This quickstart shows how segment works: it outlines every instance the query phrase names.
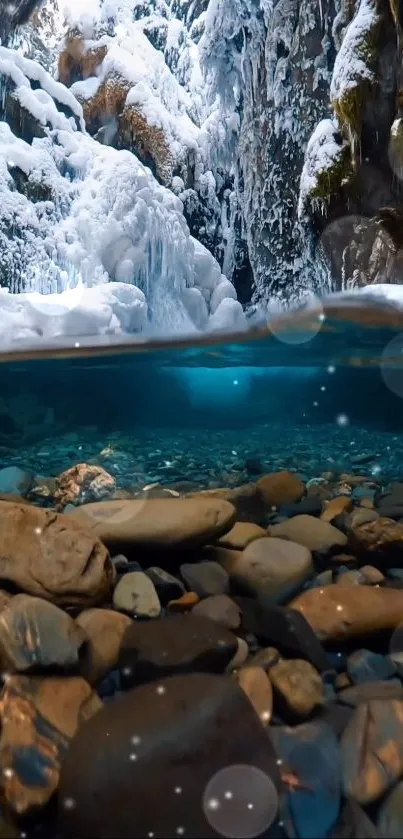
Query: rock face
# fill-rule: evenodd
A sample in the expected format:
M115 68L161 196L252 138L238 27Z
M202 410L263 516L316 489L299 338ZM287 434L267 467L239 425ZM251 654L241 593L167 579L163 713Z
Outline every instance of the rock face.
M208 837L217 836L202 802L207 786L222 769L240 764L258 768L270 779L264 794L280 785L278 768L273 750L262 724L248 699L232 677L194 674L171 677L158 684L144 685L109 704L76 735L63 764L60 792L60 827L63 837L113 836L117 839L149 835L175 837L179 826L184 826L189 836ZM150 809L149 801L150 789L158 805ZM186 737L171 735L186 726ZM136 806L127 806L133 795L136 789ZM73 808L63 806L63 802L75 801Z
M66 754L68 743L80 724L87 720L102 707L102 703L83 679L77 677L65 678L37 678L21 676L13 676L8 679L0 700L0 714L2 722L2 730L0 742L0 764L3 778L2 783L3 795L10 810L17 815L25 814L48 802L58 785L61 764Z
M0 656L3 670L20 672L53 667L59 667L67 670L77 666L79 658L79 650L84 640L84 634L69 615L52 604L42 599L25 595L16 595L0 614Z
M150 622L145 624L133 623L124 635L119 658L119 668L124 686L128 687L163 678L167 676L193 671L212 673L222 673L237 651L237 642L235 636L230 632L209 619L191 614L172 616L163 620Z
M124 552L128 547L132 550L154 550L158 549L173 550L198 547L217 539L231 528L235 521L236 515L234 507L230 503L220 499L200 498L138 500L101 502L97 504L84 505L77 510L69 511L66 515L87 526L114 552Z
M110 594L113 578L113 571L107 550L95 535L74 521L56 513L29 506L0 502L0 576L26 592L58 604L91 604L100 602Z
M242 553L232 551L234 558L229 554L224 561L224 566L228 572L231 580L245 592L259 598L274 602L281 602L285 600L298 590L313 571L311 554L305 547L280 539L267 537L253 541Z
M305 592L296 598L291 604L292 608L301 612L317 634L321 640L342 640L346 638L363 635L370 635L380 630L393 630L402 622L403 608L403 591L365 586L352 586L330 585L320 589L315 589Z

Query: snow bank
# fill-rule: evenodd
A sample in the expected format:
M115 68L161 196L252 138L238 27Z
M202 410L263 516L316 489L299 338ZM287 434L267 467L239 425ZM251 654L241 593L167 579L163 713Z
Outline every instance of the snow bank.
M35 122L42 125L46 136L28 143L15 135L6 123L0 123L0 284L19 294L8 294L1 288L2 340L7 341L26 333L40 337L81 335L90 329L92 335L114 332L173 333L208 328L210 314L218 322L240 324L242 308L233 299L235 293L230 283L224 284L219 265L208 250L191 236L183 212L183 204L173 193L159 184L150 171L130 151L119 151L101 144L79 129L82 111L72 92L53 80L34 62L3 48L0 52L0 74L13 80L17 87L13 94ZM76 286L79 300L51 326L49 312L59 300L64 307L69 297L54 298L55 293L74 296ZM60 106L67 106L77 120L65 116Z
M335 60L330 92L331 101L342 100L348 92L354 89L364 80L371 82L375 79L372 70L368 63L369 51L368 39L378 21L376 0L361 0L356 14L347 29L341 46Z

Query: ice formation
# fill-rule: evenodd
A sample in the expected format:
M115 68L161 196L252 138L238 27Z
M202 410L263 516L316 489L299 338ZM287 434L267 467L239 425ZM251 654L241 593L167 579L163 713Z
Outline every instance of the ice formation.
M69 23L88 33L100 15L121 15L121 22L114 20L118 35L110 43L101 74L66 88L35 61L15 50L0 47L1 107L7 121L0 123L0 280L3 287L1 304L2 340L36 337L76 336L86 330L101 334L123 332L150 334L241 327L245 324L242 307L236 302L236 291L209 250L191 235L183 211L182 180L177 175L171 191L163 186L133 152L100 143L87 133L81 102L89 91L93 96L105 77L124 78L128 85L126 104L142 108L149 123L163 130L174 158L178 159L184 146L202 156L201 127L189 116L193 106L185 86L178 83L159 51L154 48L135 21L124 23L126 14L133 11L133 2L87 4L85 16L78 12L79 4L69 3ZM190 68L188 83L200 83L198 71L188 63L182 68L184 80ZM168 34L168 47L172 50L179 34L172 25ZM50 316L58 299L62 310L55 319ZM209 173L201 170L208 191Z

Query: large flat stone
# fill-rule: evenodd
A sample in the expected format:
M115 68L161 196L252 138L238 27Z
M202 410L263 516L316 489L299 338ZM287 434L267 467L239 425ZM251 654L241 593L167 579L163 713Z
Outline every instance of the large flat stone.
M126 546L140 550L174 550L200 547L219 538L234 525L236 517L235 507L227 501L221 499L197 497L199 498L140 499L102 502L94 504L86 504L65 514L68 518L84 524L114 552L125 552Z
M280 539L266 537L254 541L247 546L242 553L232 552L223 558L223 564L233 582L245 593L274 602L283 602L293 595L298 590L313 571L313 566L310 552L303 546Z
M301 612L312 627L321 640L341 640L352 637L369 635L381 630L393 630L402 622L403 612L403 591L386 588L378 588L367 586L345 586L333 584L320 589L313 589L302 593L290 604L292 608Z

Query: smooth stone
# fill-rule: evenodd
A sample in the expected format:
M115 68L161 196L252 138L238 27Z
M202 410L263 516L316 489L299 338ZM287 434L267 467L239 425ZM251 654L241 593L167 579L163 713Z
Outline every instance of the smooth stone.
M19 816L31 813L48 802L58 787L61 765L66 755L68 744L79 726L95 714L102 707L102 703L86 682L81 677L45 677L9 676L3 689L0 701L2 724L0 743L0 770L2 774L2 797L10 811Z
M363 585L365 581L363 576L360 570L350 570L340 570L336 581L338 585L347 586L352 586Z
M266 536L265 530L257 524L250 522L245 522L237 521L229 532L220 538L217 543L220 546L236 550L243 550L249 544L256 539Z
M354 509L351 514L346 517L345 521L346 525L346 529L350 531L354 531L354 529L370 522L376 521L379 517L379 515L376 511L372 509L368 509L361 506L361 507Z
M115 573L107 550L100 540L90 531L66 516L32 506L0 502L0 579L13 584L25 592L62 605L92 605L109 598Z
M161 605L165 606L171 601L181 597L185 593L185 589L181 581L171 574L161 568L153 566L145 570L146 575L150 578L157 592Z
M117 665L120 647L126 629L132 624L129 617L114 611L106 609L90 609L82 612L76 619L76 623L84 633L86 642L80 668L81 674L90 684L96 684L102 680L110 670L114 669Z
M310 662L319 672L328 671L331 667L328 656L314 631L301 612L273 604L267 604L263 605L250 598L236 598L242 611L242 625L250 631L256 634L263 642L278 649L283 656L294 658L302 658Z
M210 499L215 498L225 500L233 505L236 511L236 517L237 521L258 523L259 525L264 524L266 513L263 500L257 488L256 484L250 483L234 488L223 488L204 490L197 493L192 493L188 497L197 499L202 498Z
M377 819L377 825L381 839L400 839L403 835L403 781L400 781L394 788L382 804Z
M344 801L338 822L330 834L330 839L382 839L375 826L363 809L355 802L350 799Z
M222 595L216 595L206 598L200 602L193 608L192 613L212 620L228 629L233 630L238 629L241 623L241 613L240 609L234 601L223 593Z
M313 571L312 557L309 551L300 545L269 537L265 537L252 542L243 552L233 559L226 560L224 566L228 572L232 583L237 585L241 591L254 596L275 602L281 602L292 596L303 584Z
M351 686L351 680L347 672L342 672L337 675L335 681L335 686L338 691L340 691Z
M330 726L339 740L347 725L350 721L354 712L352 707L346 704L340 704L336 701L330 701L316 713L314 718L324 722Z
M251 666L261 667L267 674L272 666L277 663L280 659L280 652L276 648L272 647L267 647L267 648L260 650L254 654L251 658L248 663Z
M366 584L373 585L379 584L383 582L385 578L384 574L378 569L373 566L369 565L365 565L360 568L360 571L363 577Z
M291 518L295 516L305 514L313 516L320 516L322 509L322 500L318 496L312 495L304 498L299 502L292 504L287 504L281 505L278 512L280 516L284 516L286 518Z
M241 637L237 637L237 649L234 656L229 663L226 668L226 672L230 673L236 670L244 665L248 658L249 654L249 648L247 643L245 639Z
M367 702L373 699L385 700L394 699L398 699L403 700L403 686L399 679L391 679L387 681L379 681L369 682L347 687L339 692L337 698L338 702L354 707L358 706L361 702Z
M303 546L311 551L324 552L337 547L344 547L347 543L347 536L329 523L317 518L310 516L302 515L273 526L269 530L270 536L290 541Z
M389 502L382 503L376 508L378 516L382 517L396 520L400 520L403 516L403 503L398 505L391 501Z
M185 584L189 590L194 591L202 598L211 596L228 594L229 590L229 577L227 572L218 562L203 561L198 563L185 563L180 566L180 573Z
M403 612L403 591L391 589L365 586L343 586L336 584L319 589L309 590L299 595L290 605L294 609L301 612L321 640L341 640L352 637L369 635L382 630L393 630L402 622Z
M116 556L112 557L111 561L116 571L123 573L129 570L128 565L129 567L129 560L122 554L117 554Z
M116 482L113 476L100 466L81 463L67 470L58 476L56 480L56 484L55 499L63 506L70 504L85 504L99 501L108 497L116 490Z
M396 700L375 699L359 704L345 730L341 742L341 754L344 794L365 806L378 799L391 788L403 771L403 701Z
M263 725L268 726L271 718L273 705L273 693L270 681L263 668L256 666L245 666L238 671L237 678L239 684L251 703L263 724Z
M386 560L392 565L395 558L398 565L401 558L403 546L403 524L396 522L393 519L382 517L375 520L356 527L349 533L349 542L353 550L358 554L377 556L381 559Z
M210 620L190 613L183 615L174 615L160 620L143 623L134 622L128 629L123 638L119 658L119 669L124 689L130 687L181 673L195 672L222 673L236 653L237 647L236 637L227 630Z
M114 589L113 598L113 605L118 610L139 617L155 618L159 616L161 612L161 605L154 585L149 577L143 572L132 572L124 575L119 581Z
M262 476L256 484L258 491L263 499L266 507L278 507L284 504L293 503L300 501L305 491L305 484L298 476L291 472L284 470L285 471L276 472Z
M341 799L341 779L339 749L336 736L330 725L320 719L291 728L279 726L270 728L271 739L283 763L282 767L287 791L287 804L291 814L296 835L302 839L323 839L335 824L338 817Z
M174 600L168 602L167 606L168 612L173 613L185 613L190 611L199 603L200 599L198 595L194 592L185 592L181 597Z
M393 663L385 656L365 649L361 649L353 652L347 659L347 671L353 683L357 685L369 682L379 681L383 681L396 675L396 669Z
M350 496L340 495L330 499L321 515L321 520L327 522L332 522L336 517L352 510L353 504L352 498Z
M69 511L66 515L86 524L110 549L118 552L128 546L132 549L141 550L168 550L172 551L203 546L219 538L235 524L236 512L232 504L219 498L197 498L178 498L99 502L98 504L86 504L73 511Z
M11 466L1 469L0 470L0 493L9 494L20 495L24 496L29 490L32 485L32 475L28 472L16 466Z
M279 703L279 709L289 716L301 718L306 718L318 707L324 704L325 700L324 686L320 676L310 663L301 659L295 660L282 660L270 668L269 676Z
M266 731L244 692L233 677L194 673L175 676L158 683L144 685L106 705L97 715L78 731L70 746L62 768L59 797L59 829L62 837L80 839L104 836L118 838L157 836L172 837L178 836L178 826L184 826L187 836L212 838L218 835L207 817L203 804L208 786L225 767L246 766L244 786L257 769L270 779L279 798L281 785L277 758ZM273 788L268 786L266 794L273 794ZM75 803L74 807L65 806L70 801ZM177 736L181 732L186 732L186 736ZM220 791L219 776L216 787Z
M310 581L310 588L321 588L332 583L333 579L333 573L332 569L328 569L316 575L314 579Z
M84 641L84 634L71 617L63 610L43 599L22 594L13 597L0 614L0 658L2 670L10 672L20 672L45 669L52 667L62 668L68 670L78 666L79 651Z

